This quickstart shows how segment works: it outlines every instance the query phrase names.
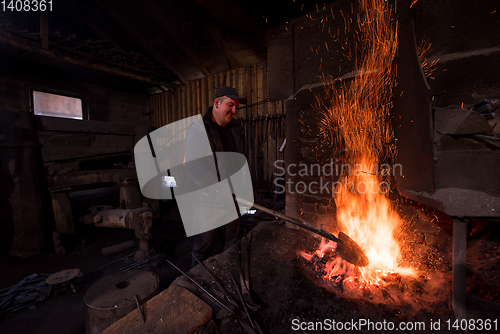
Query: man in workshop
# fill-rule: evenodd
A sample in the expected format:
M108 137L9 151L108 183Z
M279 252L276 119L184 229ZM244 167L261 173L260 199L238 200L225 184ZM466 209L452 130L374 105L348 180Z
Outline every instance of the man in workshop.
M198 259L202 261L227 249L235 243L238 237L240 221L238 218L231 221L227 214L229 206L235 207L233 203L227 203L227 182L231 172L234 168L228 167L235 161L228 161L227 154L217 154L217 152L230 152L241 153L243 158L245 153L244 134L244 127L234 118L240 103L246 103L246 98L239 96L234 88L225 85L216 90L213 96L213 105L206 110L202 118L202 122L194 125L189 129L186 141L186 165L189 176L197 189L209 189L206 194L197 199L197 204L193 208L194 220L207 226L220 226L214 229L193 236L194 241L193 252ZM200 150L205 150L200 143L206 140L207 135L212 155L207 157L205 163L200 163L201 159L195 159L204 155ZM214 205L218 198L225 198ZM198 263L193 259L192 265L193 267ZM230 222L221 227L221 222ZM221 180L226 182L224 189ZM205 135L202 128L204 125Z

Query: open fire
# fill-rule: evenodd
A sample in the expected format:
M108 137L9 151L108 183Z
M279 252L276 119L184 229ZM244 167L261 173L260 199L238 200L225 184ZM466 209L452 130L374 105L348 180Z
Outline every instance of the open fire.
M391 162L395 153L394 138L390 122L390 112L394 79L393 61L397 47L397 24L394 19L393 10L387 1L379 0L360 0L357 31L358 40L354 51L360 54L356 62L357 79L338 88L324 80L329 100L318 100L315 108L321 115L321 135L343 148L342 165L351 167L340 178L337 184L335 201L338 229L348 235L363 248L370 262L367 267L356 267L335 255L336 246L334 242L322 242L319 249L313 253L302 252L301 257L314 262L323 279L339 289L361 292L374 286L381 286L404 277L418 277L416 270L403 265L400 256L400 246L395 234L401 229L403 222L393 208L388 196L389 184L386 176L391 174ZM378 168L381 164L387 168Z

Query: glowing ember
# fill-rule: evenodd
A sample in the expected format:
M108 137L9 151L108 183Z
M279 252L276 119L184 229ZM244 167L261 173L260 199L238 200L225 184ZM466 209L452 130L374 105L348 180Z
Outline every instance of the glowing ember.
M397 30L392 11L387 1L379 0L359 0L360 10L357 18L359 38L356 49L362 52L356 64L358 76L352 83L343 85L340 89L326 83L329 101L318 100L316 108L322 115L321 126L321 134L345 149L342 164L349 167L337 184L335 203L337 208L337 220L339 230L345 232L364 249L370 262L369 267L357 268L336 256L324 259L336 249L335 243L322 244L316 254L302 254L306 259L315 257L325 262L323 278L335 281L343 280L343 286L362 287L379 284L393 273L404 275L417 275L412 269L399 267L400 247L394 236L394 232L401 226L402 220L391 208L391 204L387 196L389 184L385 177L395 170L388 164L383 164L383 171L380 170L380 162L388 162L393 160L395 146L389 117L394 81L393 61L397 47Z

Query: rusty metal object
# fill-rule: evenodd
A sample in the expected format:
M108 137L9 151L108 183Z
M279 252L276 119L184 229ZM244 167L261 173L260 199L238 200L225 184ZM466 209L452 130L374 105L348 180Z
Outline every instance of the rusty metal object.
M135 229L132 227L140 225L140 218L138 214L132 210L116 209L118 210L105 210L98 212L94 218L94 223L99 227L110 227L114 228Z
M143 304L154 296L159 292L159 278L154 274L150 272L139 270L131 270L126 272L122 272L107 276L96 282L86 293L84 299L86 311L86 334L94 334L102 332L102 330L137 308L134 295L137 295L140 303Z
M312 224L306 221L300 221L289 216L250 202L237 197L237 201L247 206L252 207L281 219L285 220L293 224L310 231L337 243L337 249L341 258L359 267L368 266L369 261L361 247L349 237L344 234L347 237L342 240L325 231L312 226Z
M94 222L96 226L101 227L123 228L127 229L134 230L136 236L139 240L139 249L134 260L140 261L146 258L150 253L149 241L151 238L152 223L153 219L151 209L145 206L137 209L120 209L99 211L94 217Z
M140 306L138 295L134 295L134 297L137 307L139 313L141 318L141 322L144 323L145 323L145 317L143 312Z

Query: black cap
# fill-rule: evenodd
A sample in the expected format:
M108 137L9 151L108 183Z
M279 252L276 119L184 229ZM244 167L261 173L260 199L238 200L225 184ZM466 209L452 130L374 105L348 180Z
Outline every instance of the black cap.
M217 97L226 96L233 99L238 100L239 100L240 103L245 104L247 103L247 99L239 96L236 90L232 87L226 86L224 86L219 88L214 92L213 99L214 101Z

